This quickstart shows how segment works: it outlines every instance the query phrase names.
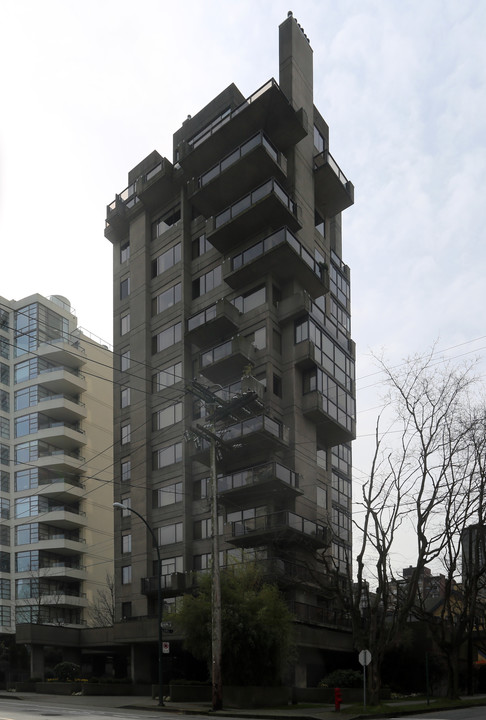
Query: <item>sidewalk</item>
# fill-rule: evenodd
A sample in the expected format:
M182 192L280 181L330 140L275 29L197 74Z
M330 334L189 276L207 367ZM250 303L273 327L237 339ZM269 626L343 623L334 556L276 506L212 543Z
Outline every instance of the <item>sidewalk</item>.
M166 702L164 706L158 707L158 701L146 696L105 696L71 695L55 695L23 692L13 693L2 691L0 695L0 708L2 700L25 702L41 705L46 704L67 706L71 708L102 708L152 711L162 713L193 715L230 716L242 718L269 720L283 718L290 718L294 720L336 720L337 713L332 705L320 705L300 707L299 705L291 705L285 708L238 709L234 708L225 708L221 711L213 712L210 703L178 703ZM346 720L353 720L356 716L345 714Z

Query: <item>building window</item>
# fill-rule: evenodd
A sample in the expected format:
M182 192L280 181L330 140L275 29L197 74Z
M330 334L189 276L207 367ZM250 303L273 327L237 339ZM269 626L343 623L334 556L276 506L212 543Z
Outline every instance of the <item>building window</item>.
M5 519L9 519L10 515L10 502L8 499L4 498L0 498L0 518ZM27 501L29 500L27 497Z
M7 412L9 412L10 408L9 398L9 394L8 392L1 389L0 390L0 410Z
M9 439L10 435L10 424L9 419L2 416L0 418L0 437L7 439Z
M153 454L153 469L155 470L163 468L181 461L182 459L182 443L179 442L172 445L156 450Z
M39 468L31 468L15 472L15 491L19 491L37 488L38 486Z
M158 528L158 545L163 546L183 541L183 523L176 523L174 524L168 525Z
M131 565L127 565L129 566L123 566L122 569L122 583L123 585L130 584L132 581L132 569Z
M8 339L2 336L0 336L0 357L4 358L9 359L10 355L10 348Z
M209 478L202 478L204 479L194 481L194 500L203 499L209 496L209 492L210 482Z
M129 497L125 497L121 499L121 504L125 506L123 507L126 508L122 510L122 517L130 517L131 513L130 511L131 507L131 498Z
M10 626L11 624L11 608L7 606L0 606L0 625L5 626Z
M130 534L124 534L126 535L122 535L122 554L131 553L132 547L132 535Z
M152 337L152 353L154 354L162 351L180 341L182 337L182 323L179 322L161 331Z
M123 371L127 371L130 367L130 350L126 350L121 353L120 358L120 370Z
M7 525L3 524L0 524L0 544L6 546L10 546L10 529Z
M211 518L207 518L202 520L196 521L194 523L194 539L206 539L211 537L212 533L212 523ZM218 515L218 535L221 535L223 531L223 517Z
M0 598L2 599L11 600L11 580L4 578L0 578Z
M122 244L120 248L120 263L124 263L125 262L129 259L130 255L130 247L129 242L125 242L127 243Z
M153 279L172 267L181 260L181 243L177 243L172 247L164 252L152 261L151 273Z
M130 481L131 477L131 461L130 459L126 459L121 461L121 480L122 482L126 482Z
M152 239L155 239L159 237L163 234L180 220L181 216L180 208L173 208L152 224Z
M121 605L122 619L128 619L132 617L132 603L128 601L129 602L123 602Z
M170 288L161 292L152 299L152 315L155 315L165 311L177 303L181 301L181 284L180 282Z
M325 221L323 217L316 211L315 212L315 227L318 232L321 236L325 238Z
M179 402L157 411L153 415L153 431L161 430L182 420L183 404Z
M131 441L131 426L129 422L128 424L122 425L121 428L121 443L122 445L127 444Z
M0 443L0 463L8 466L10 461L10 455L9 446Z
M193 281L192 286L192 295L193 299L205 294L222 284L222 266L217 266L203 275Z
M153 392L157 392L166 388L182 380L182 363L178 362L159 371L153 376Z
M121 317L120 322L120 334L123 335L127 334L130 330L130 313L127 313Z
M120 300L122 300L129 296L130 292L130 277L125 277L120 283Z
M4 384L5 385L9 385L10 377L10 370L9 366L4 363L0 362L0 383Z
M246 336L254 346L258 350L264 349L266 346L266 327L261 327L250 334Z
M122 408L128 407L130 404L130 388L122 388L120 393L121 407Z
M231 302L241 313L246 313L258 307L266 302L266 290L265 286L261 286L233 299Z
M0 309L0 330L7 332L9 328L9 312L3 309Z
M195 259L201 256L213 248L210 242L206 239L206 235L202 233L199 237L192 241L192 258Z
M0 490L3 492L9 492L10 490L10 476L8 472L1 470L0 473Z
M157 507L164 507L182 501L182 481L174 484L157 489Z
M318 153L322 153L326 148L326 141L324 137L317 127L314 124L314 146L318 152Z
M275 374L273 374L273 394L281 398L282 396L282 381L281 377Z

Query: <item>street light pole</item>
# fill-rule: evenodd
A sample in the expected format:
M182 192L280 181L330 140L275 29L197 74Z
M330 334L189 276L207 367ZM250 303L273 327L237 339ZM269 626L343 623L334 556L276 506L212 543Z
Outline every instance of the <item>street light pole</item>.
M129 511L137 516L143 522L150 534L157 553L157 607L158 611L157 615L158 627L158 671L159 691L158 706L164 706L163 695L163 654L162 631L162 607L161 584L161 560L159 547L154 532L144 517L137 511L118 502L114 502L113 506L120 509Z

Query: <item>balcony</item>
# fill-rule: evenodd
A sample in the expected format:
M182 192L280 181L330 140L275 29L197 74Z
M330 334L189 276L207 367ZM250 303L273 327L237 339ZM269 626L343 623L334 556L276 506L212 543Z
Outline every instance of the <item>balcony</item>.
M64 473L72 474L73 471L80 470L85 463L85 458L75 452L55 448L38 456L35 464L40 468L48 468L59 473L60 477Z
M39 407L42 412L54 419L62 421L75 422L87 417L87 411L85 405L79 401L76 397L62 394L52 394L48 396L38 398Z
M331 447L353 441L356 436L356 425L354 417L354 400L345 390L340 388L341 403L346 409L339 407L321 393L317 391L310 392L304 395L302 401L303 415L316 424L317 441L320 447Z
M209 124L188 141L181 142L176 151L176 155L185 172L191 175L198 175L207 167L213 165L217 157L230 152L242 139L260 130L264 131L276 147L283 152L297 143L307 135L307 118L303 109L295 110L274 79L271 79L236 108L224 114L214 122Z
M52 421L46 425L39 426L39 430L35 433L36 439L51 442L60 450L72 451L86 444L86 439L84 431L80 429L80 425L62 421Z
M259 504L267 502L270 494L277 493L283 497L294 496L302 494L299 488L299 475L278 462L271 462L261 465L241 470L218 478L218 498L221 503L228 503L231 507L235 503L245 502Z
M160 156L160 161L147 172L139 177L134 184L134 191L136 196L148 211L153 212L159 208L161 204L161 200L173 186L176 173L172 164L168 159Z
M43 478L39 478L39 482L37 490L39 495L48 498L54 498L61 503L71 503L85 495L85 486L79 480L75 481L73 477L65 476L60 476L47 479Z
M73 342L63 338L49 340L49 342L41 343L36 351L36 355L40 358L46 359L60 366L64 366L68 368L78 369L87 363L85 349L81 346L79 339Z
M287 171L287 159L271 143L264 133L260 131L229 154L211 168L189 184L189 197L202 214L208 217L216 213L236 199L247 193L270 177L275 176L281 180L285 179Z
M315 204L317 208L323 216L332 217L354 204L354 186L344 175L330 153L327 150L314 157L315 199Z
M28 545L23 549L32 549L49 551L53 551L60 555L67 555L71 556L75 553L82 554L87 553L85 541L80 539L76 540L70 539L69 536L60 532L58 535L50 537L46 539L40 539L36 544Z
M294 345L294 362L295 366L302 370L310 369L312 367L320 364L322 360L322 353L312 341L306 340Z
M124 237L128 234L129 223L131 218L135 213L135 209L141 209L140 200L137 195L135 183L134 182L119 194L115 196L115 200L111 204L107 206L107 215L105 223L105 237L111 242Z
M220 433L222 444L220 448L223 455L223 463L226 468L240 466L251 457L253 461L263 462L270 452L287 448L289 444L289 428L266 415L262 414L247 419L228 426ZM209 467L209 442L202 440L194 454L194 459ZM285 469L282 465L279 474L283 477ZM291 494L299 494L296 488ZM279 482L274 477L273 482Z
M313 297L318 297L329 291L329 275L327 267L316 261L309 252L297 239L287 227L284 227L236 255L225 260L223 264L223 279L231 288L238 289L271 273L275 278L282 282L297 280L307 291Z
M218 214L208 220L206 224L206 236L209 242L220 252L225 254L236 248L245 240L266 228L277 229L285 225L295 232L302 227L299 218L300 210L295 203L275 179L272 178L249 193Z
M239 325L239 319L241 314L232 303L223 298L211 306L190 317L187 322L187 337L197 346L209 345L226 336L234 334L238 331Z
M200 373L212 382L216 382L221 385L227 384L231 381L242 377L245 366L251 364L254 360L256 350L249 339L238 335L215 347L200 354Z
M163 597L168 597L182 594L186 589L186 588L191 586L191 578L183 573L177 572L161 576L161 592ZM149 577L141 578L141 594L146 595L157 595L157 576L153 576Z
M38 382L53 393L63 395L76 395L86 390L87 386L85 377L74 368L62 366L58 366L41 369L38 375Z
M329 626L335 628L340 628L351 629L352 625L349 615L342 611L329 608L325 608L311 605L299 602L292 602L290 608L294 615L296 620L300 622L312 625Z
M289 511L281 511L276 513L269 514L231 523L230 534L226 539L229 543L242 547L250 547L277 542L281 546L286 545L295 546L296 544L313 549L323 548L326 544L326 528L321 525Z
M42 520L47 524L53 525L60 528L78 528L86 524L86 516L84 512L80 512L79 510L60 505L61 506L53 506L46 509L42 510Z

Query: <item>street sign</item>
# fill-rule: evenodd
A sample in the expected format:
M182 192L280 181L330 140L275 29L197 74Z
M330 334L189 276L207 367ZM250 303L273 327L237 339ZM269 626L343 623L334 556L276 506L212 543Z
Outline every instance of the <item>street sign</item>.
M163 654L169 654L170 652L170 643L168 642L163 642L162 645L162 650Z
M372 658L371 653L369 650L365 649L359 653L359 662L362 666L366 666L370 663Z

